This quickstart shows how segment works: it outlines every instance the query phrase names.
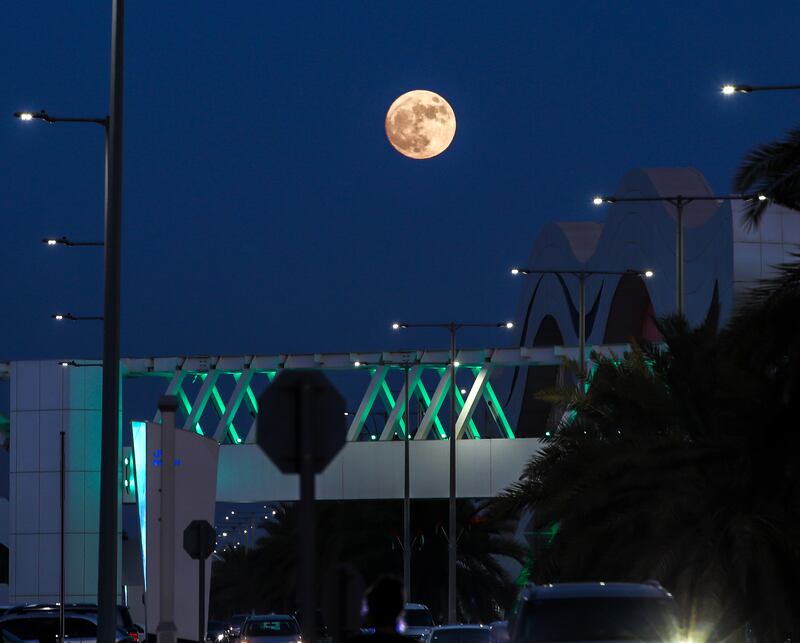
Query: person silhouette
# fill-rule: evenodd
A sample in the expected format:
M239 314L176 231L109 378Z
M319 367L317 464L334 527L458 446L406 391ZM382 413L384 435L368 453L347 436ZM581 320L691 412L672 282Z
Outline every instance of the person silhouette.
M404 595L401 581L393 576L386 575L378 578L365 592L366 624L369 633L363 633L350 639L350 643L411 643L416 641L411 637L398 633L399 618L404 608Z

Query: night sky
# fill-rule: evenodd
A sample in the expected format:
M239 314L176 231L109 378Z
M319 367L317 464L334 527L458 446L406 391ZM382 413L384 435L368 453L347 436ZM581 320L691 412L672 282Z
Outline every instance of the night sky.
M754 144L777 137L800 120L800 92L722 97L718 86L729 81L763 84L800 82L796 56L800 2L751 2L309 2L150 2L128 2L125 85L123 311L123 355L224 354L376 350L397 347L445 347L445 335L391 334L391 321L502 320L515 314L519 284L506 275L510 266L526 259L541 226L550 219L589 219L603 215L589 201L597 192L612 192L624 173L638 166L696 166L716 191L727 192L740 157ZM100 356L101 324L53 322L49 314L58 310L90 315L102 312L102 250L45 248L41 237L65 234L78 241L103 238L103 141L100 127L20 122L10 116L16 109L47 109L53 115L104 116L108 108L110 1L5 2L0 20L0 232L3 254L0 359ZM450 150L432 160L414 161L400 156L386 141L383 126L386 109L399 94L418 87L444 95L456 111L458 130ZM464 335L464 344L498 345L508 340L500 330Z

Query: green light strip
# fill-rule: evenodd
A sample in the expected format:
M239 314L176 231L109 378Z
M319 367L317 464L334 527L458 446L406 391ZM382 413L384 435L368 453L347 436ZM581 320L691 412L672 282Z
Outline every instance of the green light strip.
M457 415L461 416L460 415L465 405L465 401L458 387L456 387L456 401ZM468 424L471 435L475 439L481 439L481 436L471 416Z
M191 415L191 404L182 388L177 391L177 395L182 406L185 414L187 418ZM200 435L204 435L201 426L198 421L195 426L195 431Z
M431 399L420 377L417 387L419 394L422 398L425 408L426 413L431 405ZM446 439L447 435L437 413L437 414L434 418L434 424L438 433L439 439ZM445 369L436 369L440 376L440 378L443 374Z
M230 440L232 444L240 444L241 440L233 422L235 413L232 413L228 421L226 429ZM212 389L211 395L216 408L221 417L224 417L226 408L216 386L216 384ZM236 375L235 378L238 382L239 375Z
M387 403L389 408L387 409L390 414L395 407L395 402L392 396L391 391L385 379L382 383L381 388L384 398L385 403ZM398 424L404 437L406 433L405 428L405 424L401 415L398 419Z

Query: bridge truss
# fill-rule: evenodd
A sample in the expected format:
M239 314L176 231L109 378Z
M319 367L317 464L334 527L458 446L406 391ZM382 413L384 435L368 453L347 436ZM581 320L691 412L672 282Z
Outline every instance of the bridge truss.
M345 353L146 358L122 359L122 372L124 377L161 377L167 382L164 393L178 397L185 427L225 444L247 444L255 441L255 417L259 411L257 395L282 370L319 370L357 375L361 398L357 407L348 413L347 441L392 440L405 436L405 371L408 370L410 407L416 410L410 437L415 440L446 439L448 434L445 403L451 387L448 351L410 351L405 352ZM501 368L564 364L565 358L574 358L574 349L562 347L461 350L456 355L456 375L457 437L470 439L493 438L515 439L514 431L491 381L492 373ZM613 347L594 347L602 352L624 351L625 346ZM476 422L476 410L483 408L483 422Z

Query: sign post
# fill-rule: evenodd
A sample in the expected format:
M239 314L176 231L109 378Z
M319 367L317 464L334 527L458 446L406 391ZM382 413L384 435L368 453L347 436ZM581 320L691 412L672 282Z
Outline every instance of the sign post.
M314 502L315 490L315 475L323 471L343 446L346 430L344 421L345 401L324 375L319 372L282 371L259 399L259 413L257 421L257 442L264 452L283 473L300 473L299 527L300 531L299 564L299 598L303 635L306 640L314 640L316 635L315 564L316 540Z
M203 643L206 637L205 608L205 560L213 553L216 540L216 532L213 526L204 520L193 520L186 528L183 533L183 547L191 558L199 561L199 576L198 643Z

